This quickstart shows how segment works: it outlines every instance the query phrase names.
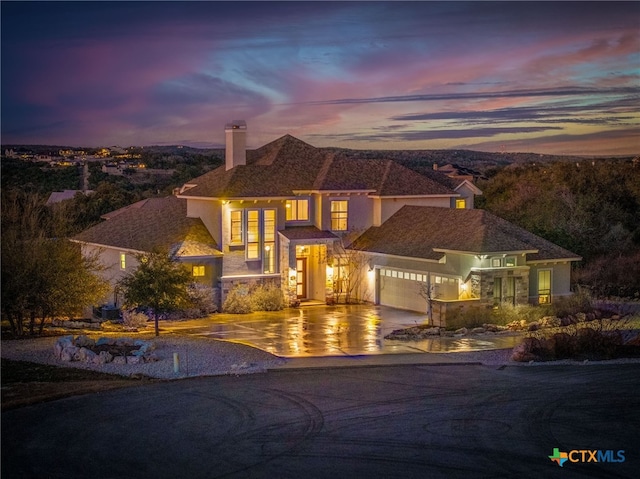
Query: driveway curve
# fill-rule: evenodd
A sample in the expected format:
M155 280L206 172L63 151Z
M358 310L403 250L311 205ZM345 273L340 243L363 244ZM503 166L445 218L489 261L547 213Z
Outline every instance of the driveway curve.
M637 363L551 366L511 367L408 365L376 367L278 371L255 375L195 378L72 398L8 411L2 415L2 477L99 478L391 478L489 478L502 477L637 478L640 453L640 370ZM562 468L548 458L554 450L625 450L625 463L565 463Z

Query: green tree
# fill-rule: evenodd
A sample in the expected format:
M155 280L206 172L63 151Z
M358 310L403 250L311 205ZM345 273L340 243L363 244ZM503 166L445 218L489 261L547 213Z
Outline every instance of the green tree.
M139 264L135 270L121 279L118 285L123 293L127 307L145 307L151 309L154 315L155 335L159 336L159 326L158 321L161 314L190 307L192 302L189 293L189 287L192 282L190 272L172 256L162 251L155 251L151 253L138 255L137 259Z
M107 293L107 283L97 274L100 268L97 258L82 255L79 245L70 242L63 237L50 237L47 232L57 229L51 223L55 217L51 216L39 197L18 192L3 195L2 208L1 267L2 289L2 317L8 321L15 336L21 336L27 333L35 334L36 325L41 334L46 321L61 316L74 317L85 307L97 302Z

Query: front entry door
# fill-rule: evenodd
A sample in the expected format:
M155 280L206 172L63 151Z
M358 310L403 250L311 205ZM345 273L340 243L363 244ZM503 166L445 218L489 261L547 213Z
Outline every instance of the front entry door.
M296 293L298 299L307 299L307 258L297 258L296 261Z

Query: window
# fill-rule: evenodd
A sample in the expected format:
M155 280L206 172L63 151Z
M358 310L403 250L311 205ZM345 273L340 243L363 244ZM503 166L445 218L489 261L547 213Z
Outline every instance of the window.
M234 210L230 212L230 244L243 244L243 210Z
M456 209L465 209L466 207L466 199L462 198L464 199L456 199Z
M276 225L276 210L272 209L263 210L263 230L264 246L263 269L263 273L275 273L275 262L276 254L275 247Z
M308 221L309 217L309 201L306 199L301 199L297 200L286 200L286 221Z
M505 260L505 266L508 267L515 267L516 265L516 258L514 257L507 257Z
M346 231L348 228L347 220L348 216L348 200L332 200L331 203L331 231Z
M494 285L493 294L494 304L501 303L502 301L502 278L496 277L498 278L494 278Z
M120 267L122 270L126 269L126 254L124 253L120 253Z
M247 224L246 255L247 260L260 259L260 251L259 210L247 210Z
M539 270L538 273L538 300L539 304L549 304L551 301L551 270Z
M502 265L502 259L500 258L492 258L491 263L492 267L501 267Z
M201 265L197 266L192 266L192 276L197 277L201 277L205 276L205 267L204 265Z

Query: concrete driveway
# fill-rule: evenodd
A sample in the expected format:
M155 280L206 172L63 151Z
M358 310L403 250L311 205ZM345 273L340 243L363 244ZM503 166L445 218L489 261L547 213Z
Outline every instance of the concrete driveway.
M259 312L243 315L215 314L205 319L161 323L162 331L180 334L190 334L245 343L282 357L328 356L434 352L451 352L511 348L520 340L520 336L481 336L458 338L439 338L417 341L384 340L384 336L394 330L422 324L427 320L425 314L372 305L340 305L336 306L315 305L275 312Z
M637 364L503 367L422 365L269 372L265 374L188 379L65 399L2 412L2 478L189 478L366 479L389 478L573 478L637 478L640 467L640 373ZM561 467L549 459L555 448L563 452L586 450L614 451L608 456L619 460L618 451L623 451L624 462L567 462Z

